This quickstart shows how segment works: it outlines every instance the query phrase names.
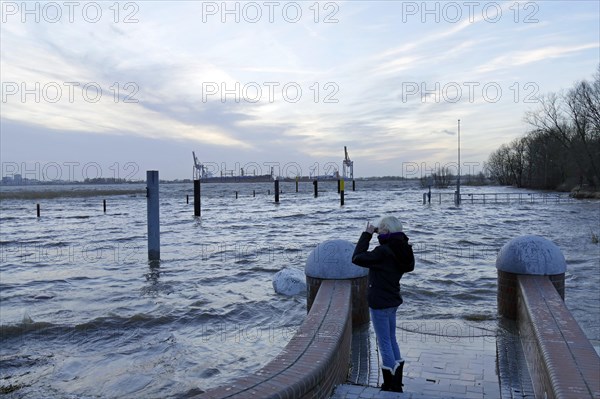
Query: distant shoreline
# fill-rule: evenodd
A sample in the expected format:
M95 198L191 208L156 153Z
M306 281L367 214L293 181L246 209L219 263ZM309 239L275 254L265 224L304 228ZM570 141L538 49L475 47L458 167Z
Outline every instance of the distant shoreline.
M576 199L600 199L600 191L573 191L572 193L571 191L571 196Z
M0 200L15 199L20 199L24 200L31 199L44 199L63 198L67 197L74 198L79 198L105 196L127 195L136 196L139 194L145 194L145 190L141 189L126 189L122 190L114 189L99 189L95 190L89 189L77 189L72 191L58 190L30 191L23 190L9 191L0 191Z
M146 181L139 181L91 182L46 182L36 181L19 184L0 184L0 200L13 199L48 199L65 197L80 198L101 196L132 195L145 194L145 188L127 188L127 186L140 185L145 186ZM408 178L396 176L384 176L382 177L368 177L354 178L355 181L372 181L419 182L420 178ZM571 197L577 199L600 199L600 191L572 189L569 193ZM265 184L273 181L253 180L240 180L236 179L224 180L212 179L208 181L201 180L202 184L248 183ZM510 187L490 183L478 184L466 181L460 186L465 188L472 187ZM161 180L160 184L190 184L190 188L193 183L193 179L183 180ZM553 192L569 192L559 189L547 190L525 187L512 187L516 190L522 189ZM309 183L314 180L302 176L298 181L302 183ZM279 181L290 184L295 182L295 179L283 178ZM446 190L451 189L455 186L452 184L445 188L431 187L436 190ZM320 182L336 182L338 179L316 179ZM71 187L70 190L57 189L60 187ZM55 189L43 190L44 185ZM429 187L422 187L424 191Z

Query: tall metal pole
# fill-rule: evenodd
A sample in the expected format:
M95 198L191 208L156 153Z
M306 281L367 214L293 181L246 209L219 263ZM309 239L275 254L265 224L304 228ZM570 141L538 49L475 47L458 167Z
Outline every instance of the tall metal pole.
M160 234L159 211L159 175L158 171L147 171L147 218L148 240L148 259L152 261L155 260L160 260Z
M456 205L460 205L461 201L460 186L461 168L460 159L460 119L458 119L458 167L457 186L456 195L457 193L456 200Z

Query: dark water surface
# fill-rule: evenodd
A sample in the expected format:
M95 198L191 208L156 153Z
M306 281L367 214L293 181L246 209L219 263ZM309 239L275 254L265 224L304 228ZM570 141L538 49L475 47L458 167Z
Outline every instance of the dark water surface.
M0 387L14 398L48 397L65 398L177 397L212 387L262 367L283 348L305 317L305 297L276 295L272 287L272 276L286 266L301 269L312 248L324 240L338 238L355 242L367 221L390 213L400 218L418 257L415 272L403 277L404 302L398 316L405 320L463 320L477 328L494 328L496 321L496 253L510 238L533 233L555 241L567 258L566 303L596 348L600 343L600 246L592 242L592 233L599 234L600 201L464 204L458 208L446 199L442 204L422 205L422 189L409 182L358 182L356 192L347 191L345 207L340 207L335 182L321 182L319 197L313 199L311 183L300 183L300 193L295 193L294 183L282 183L281 203L276 205L266 191L274 189L271 183L203 184L202 219L193 218L191 184L162 184L160 188L161 224L161 265L147 263L145 194L72 196L77 187L26 187L1 189L34 191L58 190L61 195L32 195L1 201L0 318ZM88 186L88 190L144 189L144 185ZM516 192L508 188L464 188L463 193ZM35 204L41 203L41 218L35 218ZM107 198L107 214L102 213L102 200Z

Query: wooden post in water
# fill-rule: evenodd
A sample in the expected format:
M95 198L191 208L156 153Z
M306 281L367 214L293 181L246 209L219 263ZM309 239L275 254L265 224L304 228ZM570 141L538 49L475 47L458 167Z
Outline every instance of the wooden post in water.
M201 216L201 183L199 179L195 179L194 182L194 216L197 217Z
M40 206L39 202L36 206L37 216L39 219L41 212Z
M156 260L160 260L160 233L159 210L159 171L147 171L147 217L148 239L148 259L151 261Z
M253 190L253 197L255 197L256 193L255 195L255 190Z
M353 178L352 183L352 191L355 191L355 181Z
M186 204L189 204L189 195L186 195Z
M106 199L104 199L103 202L103 212L106 213L106 208L107 210L106 203Z
M460 184L461 178L460 157L460 119L458 119L458 126L457 130L458 134L458 149L457 176L457 181L456 196L455 198L456 202L456 206L459 206L461 203L462 197L461 199Z
M299 189L299 181L298 177L296 177L295 184L295 192L298 193Z
M279 192L280 194L279 187L279 180L277 179L275 179L274 184L275 199L275 203L279 203Z
M317 198L318 196L318 180L314 180L313 182L314 188L314 197Z
M338 194L340 194L341 188L341 181L339 178L337 181L337 188Z
M235 198L238 199L238 191L235 191Z
M344 183L345 183L343 179L342 179L338 181L340 185L340 205L343 206L344 204Z

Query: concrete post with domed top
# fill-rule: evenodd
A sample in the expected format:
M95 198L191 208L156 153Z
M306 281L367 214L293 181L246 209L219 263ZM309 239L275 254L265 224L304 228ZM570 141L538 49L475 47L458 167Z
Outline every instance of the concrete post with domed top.
M496 263L498 271L498 313L505 319L515 320L516 331L512 332L512 322L506 323L508 335L517 337L524 356L523 366L527 368L531 379L533 391L531 396L538 398L560 398L595 399L600 398L600 381L597 374L600 369L600 357L571 313L564 303L566 262L561 250L552 242L541 237L528 235L511 240L503 246L498 255ZM510 352L511 345L497 345L498 355L515 357L515 353ZM511 363L499 360L499 364L514 364L514 358Z
M547 275L564 301L566 262L564 256L558 247L552 242L542 237L529 235L513 238L502 247L497 257L496 261L498 288L497 296L498 314L513 320L517 317L518 294L517 279L519 275Z
M352 263L352 255L356 246L348 241L336 239L337 240L330 240L320 243L309 255L306 261L305 270L307 289L307 309L309 312L323 280L350 280L352 284L352 322L353 328L368 323L370 319L367 299L368 279L368 269L357 266Z

